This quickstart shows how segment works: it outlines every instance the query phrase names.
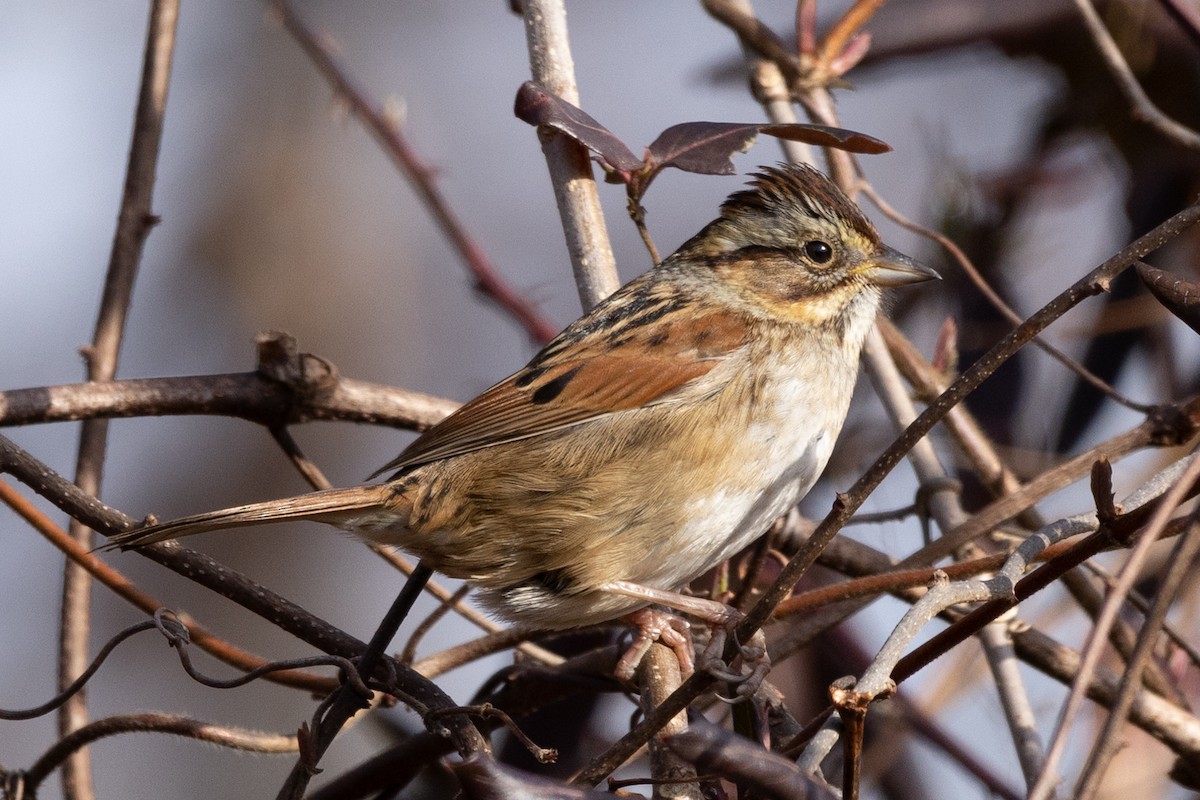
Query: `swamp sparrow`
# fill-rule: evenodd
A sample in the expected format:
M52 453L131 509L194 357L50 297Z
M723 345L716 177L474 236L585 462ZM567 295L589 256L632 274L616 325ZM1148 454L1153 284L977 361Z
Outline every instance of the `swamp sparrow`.
M109 544L126 548L221 528L306 519L331 523L373 542L400 546L442 573L474 583L481 601L501 617L540 628L565 629L624 617L639 626L639 636L617 671L628 678L652 640L661 636L690 667L691 651L677 623L646 607L654 602L728 626L739 615L716 602L675 594L675 590L748 545L811 488L828 460L847 412L858 370L859 351L880 307L881 288L935 279L937 274L884 245L864 214L827 178L807 166L783 166L765 171L723 203L719 217L658 266L623 287L565 330L519 371L487 390L425 433L378 473L394 471L386 482L325 491L195 515L121 534Z

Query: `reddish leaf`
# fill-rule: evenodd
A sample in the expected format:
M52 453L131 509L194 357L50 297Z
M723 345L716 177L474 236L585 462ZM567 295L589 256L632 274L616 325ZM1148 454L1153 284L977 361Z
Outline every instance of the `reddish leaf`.
M1183 280L1172 273L1154 268L1144 264L1138 264L1136 268L1139 276L1158 301L1173 314L1198 333L1200 333L1200 285L1190 281Z
M514 109L516 116L530 125L551 127L571 137L598 155L609 165L618 171L631 172L642 168L644 162L635 156L620 139L584 111L531 82L525 82L518 91Z
M736 153L745 152L752 145L763 125L755 124L708 122L689 122L672 126L663 131L648 148L653 166L656 170L669 166L693 173L728 175L736 172L730 157Z
M879 154L891 151L892 147L885 142L869 135L846 129L821 125L793 123L795 124L762 125L761 131L769 135L789 140L803 142L822 147L829 147L860 154Z
M886 143L861 133L827 126L800 124L690 122L673 126L663 131L649 147L652 168L656 171L666 167L674 167L685 171L704 174L734 174L735 169L731 159L732 155L748 150L760 132L781 138L861 153L881 153L892 149Z

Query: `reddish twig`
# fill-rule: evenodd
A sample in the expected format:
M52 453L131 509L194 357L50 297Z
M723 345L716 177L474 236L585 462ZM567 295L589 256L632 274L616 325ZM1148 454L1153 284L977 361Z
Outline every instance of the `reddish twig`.
M0 481L0 502L5 503L72 561L81 565L90 575L127 602L149 615L165 605L160 600L142 591L127 578L82 546L6 482ZM193 643L220 660L236 668L247 672L261 667L267 661L235 646L210 632L186 616L181 614L181 619L188 627ZM272 673L267 680L318 694L325 694L334 690L338 685L336 680L296 670Z
M355 84L327 48L285 0L272 0L272 5L283 25L309 57L337 94L366 127L407 179L452 245L457 250L481 291L519 323L533 342L543 345L557 333L557 327L550 323L523 297L506 282L478 244L470 235L434 181L432 171L423 164L398 127Z

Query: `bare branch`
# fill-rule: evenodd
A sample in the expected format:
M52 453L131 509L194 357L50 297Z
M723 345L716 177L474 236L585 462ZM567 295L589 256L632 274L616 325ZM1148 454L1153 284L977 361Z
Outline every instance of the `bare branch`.
M285 28L295 39L337 94L370 132L409 182L472 274L479 289L521 325L534 344L544 344L557 333L557 328L543 317L532 304L510 287L455 213L434 181L433 171L424 165L397 125L357 87L344 69L286 0L269 0Z
M970 281L992 306L1014 325L1022 324L1022 318L987 281L962 249L952 240L941 232L927 228L909 220L892 207L870 184L862 181L861 190L887 217L903 227L936 243L945 250L959 266ZM1143 413L1151 412L1151 406L1128 398L1091 371L1049 343L1038 337L1033 340L1034 346L1058 361L1080 378L1116 402Z
M551 130L540 129L539 134L549 170L583 309L588 309L617 289L620 282L586 148L571 139ZM579 97L568 38L565 10L562 0L524 0L524 20L533 81L578 107Z
M256 372L199 376L122 380L99 384L89 383L0 391L0 427L101 418L184 415L215 415L236 417L272 427L316 420L359 422L420 431L432 426L459 406L453 401L406 390L339 377L317 392L306 387L283 384Z
M1122 94L1130 104L1132 117L1147 124L1162 135L1179 145L1200 151L1200 134L1172 119L1157 108L1145 93L1123 57L1117 44L1109 33L1089 0L1073 0L1105 64Z
M162 601L142 591L118 571L109 566L92 552L88 551L5 482L0 482L0 501L4 502L56 547L63 551L70 559L82 565L90 575L132 605L149 615L165 605ZM248 672L268 663L263 659L234 646L201 626L186 615L180 615L180 619L189 629L192 642L215 657L235 668ZM338 685L336 680L297 670L290 670L282 672L272 672L266 679L317 694L326 694L333 691Z
M1149 550L1165 526L1169 517L1188 494L1193 485L1200 476L1200 457L1193 457L1187 468L1165 495L1154 516L1147 526L1147 532L1136 545L1122 569L1116 586L1109 593L1104 606L1090 634L1078 675L1060 715L1043 770L1036 785L1030 793L1030 800L1044 800L1057 781L1055 775L1070 729L1079 710L1097 666L1110 628L1149 554Z
M139 93L121 205L92 344L84 350L88 381L107 382L115 378L124 328L144 243L157 218L152 214L152 198L174 48L179 0L155 0L151 6ZM67 688L86 667L90 619L90 580L85 570L72 560L65 564L60 615L58 680L60 688ZM99 496L107 443L107 420L90 420L81 427L75 483L88 494ZM64 793L68 800L90 800L95 796L87 750L81 750L71 755L62 769ZM85 694L75 694L59 711L58 724L59 733L66 736L86 724L88 718ZM71 536L85 548L92 543L91 531L74 519L69 528Z
M1163 577L1153 604L1142 626L1130 664L1121 675L1119 691L1086 765L1076 785L1075 797L1086 800L1095 796L1101 779L1121 745L1120 738L1136 695L1140 689L1143 673L1150 663L1168 612L1200 552L1200 521L1193 511L1188 524L1188 530L1176 544L1168 561L1170 565Z
M93 722L62 738L23 775L24 796L35 797L37 788L66 758L91 742L113 735L144 732L173 734L247 752L268 753L288 753L297 751L296 735L271 734L203 722L180 715L149 712L109 717Z
M360 657L366 645L294 603L210 557L172 543L162 543L141 548L136 552L229 599L323 652L348 658ZM109 535L136 527L137 521L84 493L6 438L0 435L0 473L8 472L73 517L84 520L91 528ZM389 660L389 668L395 675L395 692L418 713L454 705L448 696L428 680L393 660ZM467 719L450 716L444 723L447 731L460 753L487 751L487 744Z

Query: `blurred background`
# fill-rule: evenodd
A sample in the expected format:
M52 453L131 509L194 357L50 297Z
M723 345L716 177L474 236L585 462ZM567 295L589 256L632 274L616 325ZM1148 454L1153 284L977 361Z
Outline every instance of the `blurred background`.
M144 377L250 371L257 331L283 329L350 376L464 401L524 363L535 350L520 327L474 290L468 274L404 179L260 2L183 3L154 206L162 221L149 236L122 353L120 377ZM1132 238L1178 210L1196 193L1198 164L1131 120L1066 0L1006 3L893 0L872 21L873 54L837 96L842 124L886 140L895 152L861 159L866 176L905 216L954 235L1022 315L1032 311ZM146 2L0 3L0 389L74 383L84 375L77 349L91 338L120 198L148 13ZM511 114L515 91L529 75L522 22L506 4L307 0L294 8L325 36L368 96L388 103L455 210L506 278L560 327L580 312L536 132ZM759 121L735 39L694 1L567 3L583 108L638 151L668 125L691 120ZM167 517L306 490L265 430L238 420L197 417L114 421L102 497L128 514ZM194 544L356 636L368 638L402 581L358 543L315 525L204 537ZM1074 389L1069 374L1045 358L1025 357L973 401L1017 466L1032 473L1139 420ZM150 634L120 648L89 685L93 717L143 708L189 713L205 720L289 732L312 713L309 697L264 683L228 692L205 689L183 677L169 649ZM0 507L0 582L9 598L0 617L0 708L33 705L52 695L62 556ZM1096 331L1117 337L1102 365L1122 389L1139 400L1158 401L1195 389L1196 341L1132 284L1056 325L1049 340L1083 358ZM92 747L99 795L176 797L273 795L293 758L246 757L163 736L125 736ZM1197 50L1154 2L1109 3L1110 19L1156 102L1185 123L1196 124ZM896 303L901 326L928 355L947 315L959 322L964 363L1008 330L930 245L867 207L889 243L938 267L949 280ZM310 655L306 647L249 614L131 553L108 559L165 602L267 658ZM916 678L904 688L977 756L1018 787L1019 770L1001 729L992 742L979 733L999 712L988 682L969 683L983 656L963 647L959 687ZM649 228L664 255L699 229L744 179L666 172L645 198ZM336 485L356 483L404 448L410 433L323 422L293 432ZM893 437L865 380L833 465L803 507L817 518ZM927 769L903 776L916 797L956 797L976 784L915 739L897 754L897 769L917 757ZM53 424L3 431L62 474L73 474L78 426ZM651 266L616 186L599 187L624 280ZM53 716L0 726L0 764L28 766L55 740ZM1118 762L1141 796L1185 796L1163 782L1170 755L1153 744ZM333 776L388 742L387 726L368 721L338 740L322 766ZM883 600L843 632L872 653L904 610L900 603ZM98 588L93 637L96 647L141 616ZM894 553L918 546L917 524L854 528L851 534ZM507 658L499 656L438 681L462 703ZM878 511L911 503L913 480L902 465L867 506ZM630 705L616 697L594 717L593 736L615 738L626 727ZM762 1L755 10L778 32L792 38L794 4ZM766 136L735 162L743 174L782 157ZM1033 673L1028 678L1048 720L1064 690ZM1086 488L1046 503L1044 513L1073 513L1088 504ZM1053 628L1054 590L1021 611ZM470 634L447 621L426 642L425 653ZM1157 462L1148 459L1117 478L1133 483ZM825 2L819 12L830 21L850 3ZM420 726L399 708L388 716L396 726ZM230 671L200 655L202 669L225 676ZM1083 629L1055 631L1076 647Z

